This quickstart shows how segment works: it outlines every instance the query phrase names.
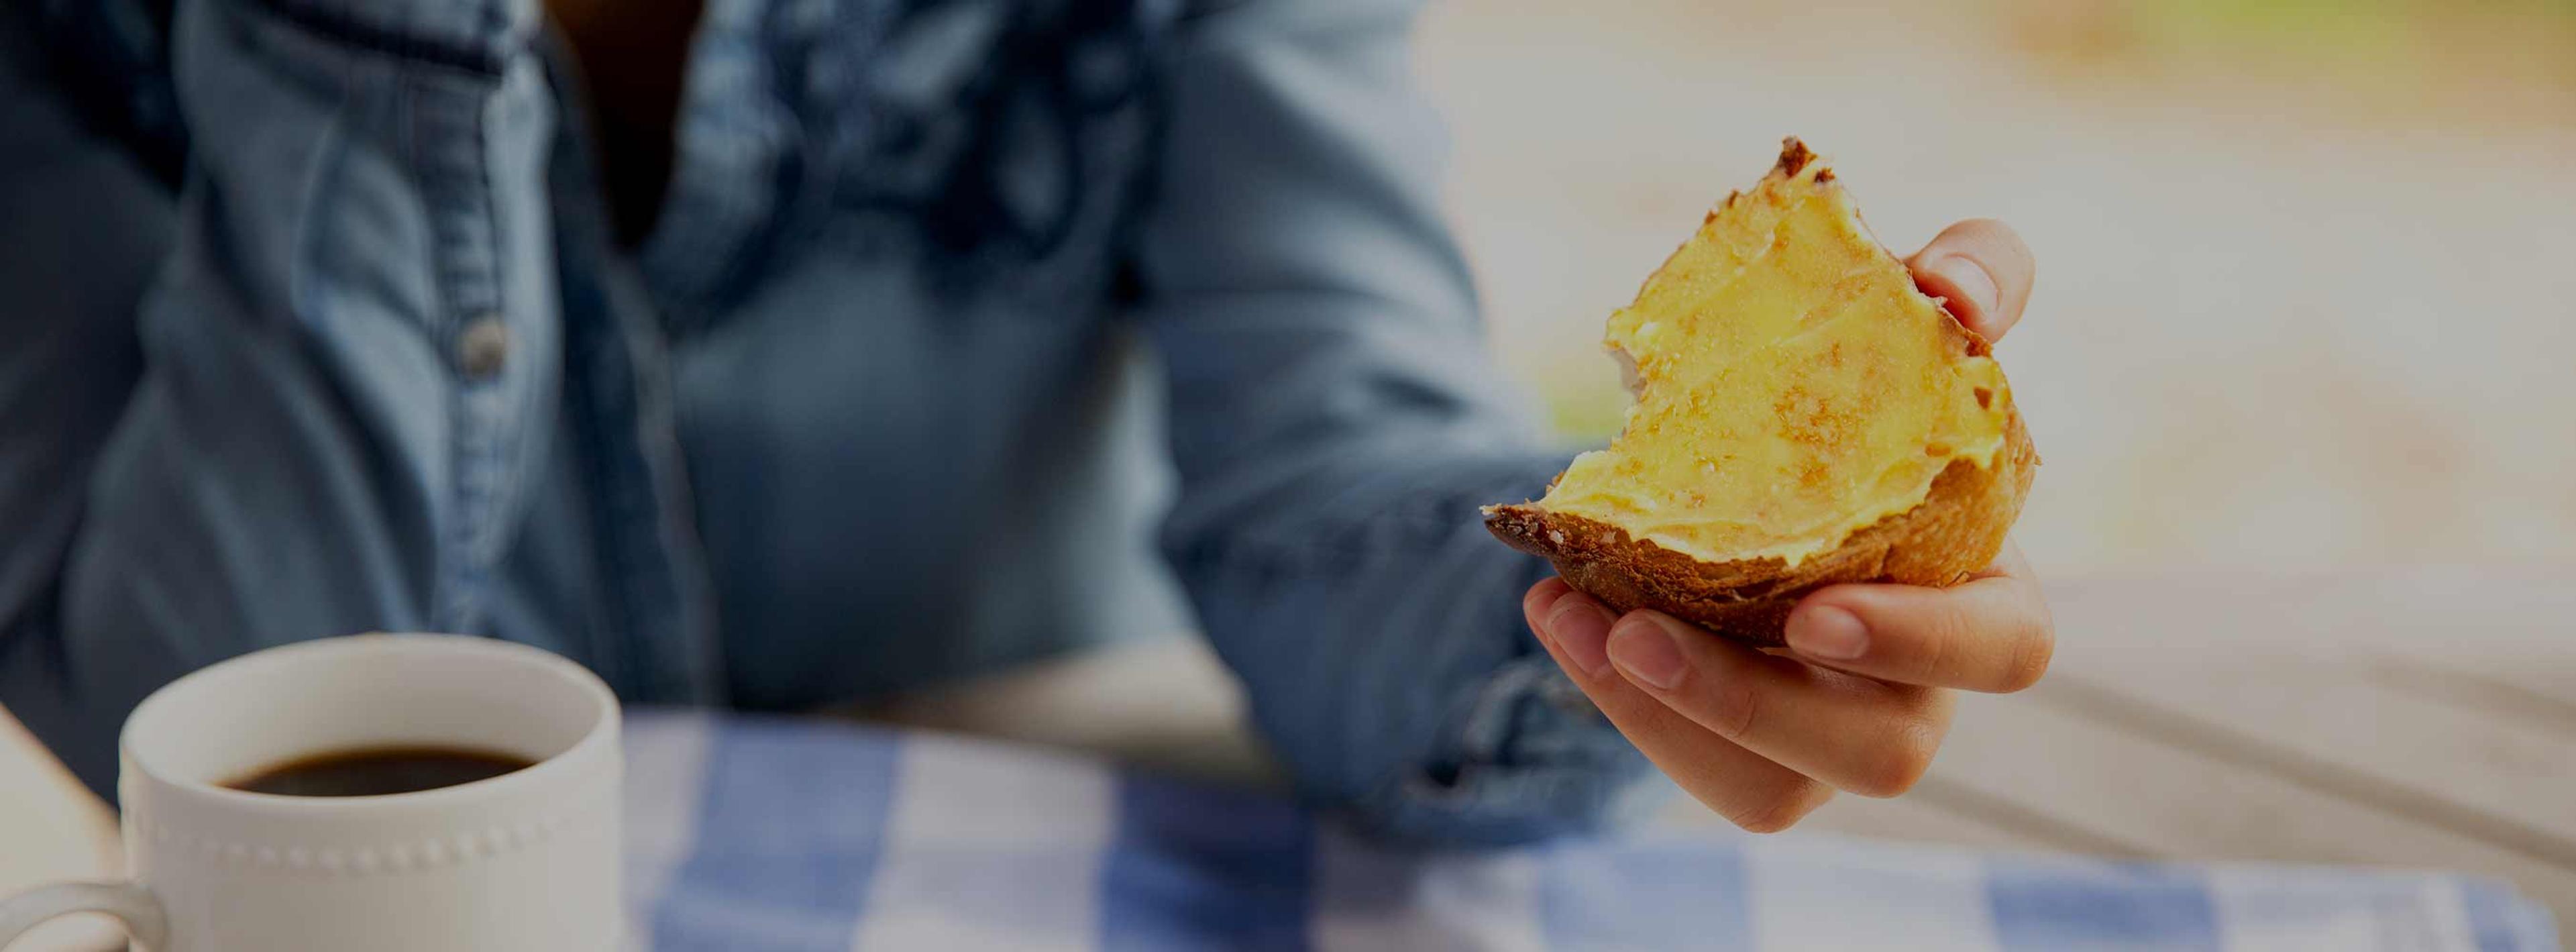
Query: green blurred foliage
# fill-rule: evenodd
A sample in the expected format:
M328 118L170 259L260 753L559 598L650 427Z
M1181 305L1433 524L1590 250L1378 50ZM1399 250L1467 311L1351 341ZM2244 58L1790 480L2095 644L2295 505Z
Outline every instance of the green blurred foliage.
M2174 47L2206 42L2250 41L2325 57L2376 60L2399 55L2427 41L2463 27L2482 29L2518 23L2564 31L2576 24L2576 0L2229 0L2159 0L2129 4L2149 41Z
M2351 78L2416 79L2431 75L2503 74L2518 77L2576 77L2576 0L1997 0L2024 51L2082 65L2189 69L2215 64L2257 72L2315 74Z

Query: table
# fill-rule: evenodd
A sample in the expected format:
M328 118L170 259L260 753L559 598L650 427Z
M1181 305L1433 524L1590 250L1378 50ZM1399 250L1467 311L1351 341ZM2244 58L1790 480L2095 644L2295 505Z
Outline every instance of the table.
M1094 759L954 736L804 719L646 713L629 724L629 904L637 949L791 952L856 949L1132 950L1709 949L1727 952L1832 949L2058 950L2375 949L2535 952L2558 947L2546 915L2496 882L2439 874L2316 867L2142 863L1873 844L1830 837L1766 838L1702 828L1500 851L1410 851L1375 845L1272 794L1115 770Z
M1939 842L1988 850L2076 853L2128 859L2293 861L2459 869L2508 882L2568 922L2576 922L2576 649L2576 572L2562 565L2369 571L2297 577L2208 573L2047 580L2062 634L2051 676L2024 696L1967 699L1940 759L1918 790L1895 801L1841 797L1771 846L1837 834ZM1238 701L1216 663L1192 641L1176 639L873 706L867 715L917 727L969 731L1091 751L1257 788L1276 778L1238 727ZM0 886L109 872L113 860L103 808L72 791L0 722ZM1684 804L1661 819L1660 830L1699 835L1719 822ZM1160 686L1148 699L1132 689L1142 677Z
M2036 689L2010 697L1963 697L1957 722L1929 775L1911 794L1895 800L1838 797L1787 836L1826 832L1997 849L2184 861L2222 859L2392 865L2460 869L2510 881L2565 922L2576 922L2576 565L2410 567L2311 574L2193 572L2044 579L2061 635L2053 670ZM1233 723L1237 702L1222 693L1223 671L1192 643L1063 665L872 712L905 723L1087 747L1155 725L1202 724L1197 730L1159 726L1157 765L1257 783L1267 776L1242 753L1248 737L1213 738L1205 725ZM1132 687L1140 677L1170 688L1163 707L1137 710ZM1678 829L1722 822L1683 801L1662 822ZM1211 752L1174 760L1171 749ZM1090 711L1124 715L1094 724Z
M1820 826L1853 833L2130 858L2283 860L2446 867L2506 879L2568 922L2576 922L2576 567L2459 567L2290 577L2207 573L2048 582L2060 633L2059 655L2042 685L2014 698L1966 697L1940 758L1918 790L1897 801L1838 800L1816 816Z

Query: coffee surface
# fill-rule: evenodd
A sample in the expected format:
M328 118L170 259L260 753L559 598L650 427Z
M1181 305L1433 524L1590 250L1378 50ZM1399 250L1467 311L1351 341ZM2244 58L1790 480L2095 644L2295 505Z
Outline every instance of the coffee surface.
M533 765L534 761L517 755L465 748L417 746L381 746L313 754L268 766L221 786L251 792L295 796L339 797L397 794L443 788L504 775Z

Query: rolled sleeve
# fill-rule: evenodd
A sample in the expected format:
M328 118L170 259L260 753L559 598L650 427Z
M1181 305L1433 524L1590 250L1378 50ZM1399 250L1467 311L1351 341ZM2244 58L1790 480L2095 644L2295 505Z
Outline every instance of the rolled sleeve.
M1671 787L1643 782L1653 775L1653 766L1616 732L1550 658L1541 653L1506 661L1478 688L1467 695L1465 711L1434 750L1435 756L1364 796L1360 814L1396 838L1452 843L1509 845L1564 834L1593 832L1647 811L1664 800Z
M1184 22L1170 64L1172 120L1140 255L1146 323L1171 368L1171 439L1182 488L1163 540L1218 652L1245 682L1254 720L1311 800L1353 810L1363 824L1396 838L1478 843L1514 842L1601 826L1631 803L1650 767L1554 668L1518 616L1519 595L1549 568L1494 541L1480 525L1479 505L1534 496L1567 457L1545 446L1523 399L1488 358L1466 269L1433 204L1443 146L1437 121L1410 85L1405 39L1413 4L1341 0L1313 4L1241 3Z

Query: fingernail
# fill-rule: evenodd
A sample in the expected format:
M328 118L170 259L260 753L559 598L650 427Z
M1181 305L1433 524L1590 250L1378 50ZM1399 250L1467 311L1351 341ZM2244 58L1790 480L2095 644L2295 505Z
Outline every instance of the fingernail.
M1648 618L1632 616L1615 627L1610 634L1607 651L1612 661L1629 676L1663 690L1670 690L1677 686L1687 670L1688 664L1672 634Z
M1547 620L1547 626L1558 647L1586 673L1597 677L1607 671L1608 661L1605 645L1614 620L1607 611L1582 599L1569 597L1561 601Z
M1992 313L2000 307L1998 284L1986 270L1970 258L1954 255L1935 261L1929 269L1946 279L1982 315Z
M1799 613L1792 618L1785 637L1791 648L1807 656L1831 660L1857 659L1867 650L1869 638L1866 626L1851 611L1833 606L1816 606Z

